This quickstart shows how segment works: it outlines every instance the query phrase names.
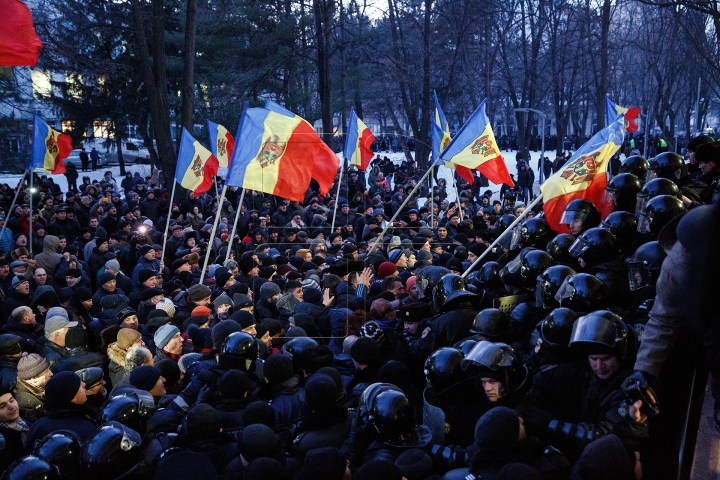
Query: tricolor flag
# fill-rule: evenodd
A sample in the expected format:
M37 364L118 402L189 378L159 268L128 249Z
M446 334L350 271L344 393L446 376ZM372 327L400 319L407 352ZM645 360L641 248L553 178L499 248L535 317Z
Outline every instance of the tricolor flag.
M604 218L611 212L612 206L605 199L605 188L607 184L607 166L611 158L619 149L623 142L625 131L625 120L622 114L616 117L615 121L592 137L589 141L580 148L563 167L545 181L541 188L544 203L543 208L548 222L554 230L563 233L569 233L567 226L560 224L563 212L568 203L574 199L585 198L593 203Z
M485 112L487 99L484 99L455 137L443 151L440 156L445 162L464 167L477 170L495 184L505 184L515 186L509 175L506 165L498 147L488 118Z
M361 171L366 169L373 157L373 153L370 148L376 138L370 130L356 114L354 108L351 108L350 116L344 151L344 157L350 163L356 165Z
M241 118L236 136L238 147L234 150L225 184L277 195L295 201L303 201L312 178L319 183L321 194L326 194L333 185L339 165L339 158L322 140L308 122L274 102L268 101L265 108L253 108L245 109Z
M625 128L627 132L634 132L639 130L636 121L637 116L641 113L641 109L637 107L631 107L627 108L619 106L606 97L606 126L608 126L620 115L625 115Z
M208 149L203 146L184 128L183 128L175 175L175 179L183 187L192 191L197 195L201 194L208 191L212 185L214 176L218 173L218 159Z
M217 158L220 167L228 167L234 148L234 139L228 130L223 126L207 120L207 124L209 135L209 141L212 153Z
M54 174L64 174L66 170L63 160L68 157L72 150L72 144L70 136L64 134L49 127L45 121L41 119L38 115L34 115L33 122L33 140L31 162L31 169Z
M432 135L431 139L432 147L432 158L433 164L439 156L441 152L450 143L451 139L449 127L448 123L440 106L435 91L433 91L435 106L431 128L432 128ZM455 170L457 174L467 182L471 184L474 182L474 176L471 169L459 165L447 164L448 167Z
M0 11L2 15L0 19L0 66L36 66L42 43L35 30L31 11L21 0L0 0Z

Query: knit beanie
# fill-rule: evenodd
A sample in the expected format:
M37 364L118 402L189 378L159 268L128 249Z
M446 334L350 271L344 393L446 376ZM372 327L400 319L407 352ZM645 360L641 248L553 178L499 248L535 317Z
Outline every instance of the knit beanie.
M176 310L176 309L171 299L165 298L159 301L156 305L156 309L162 310L166 313L168 317L173 318Z
M189 326L194 325L200 327L208 322L208 317L200 315L194 315L189 317L184 321L182 325L182 329L184 332L188 332Z
M380 352L378 344L373 338L367 337L361 337L352 344L350 355L351 353L351 358L361 365L370 365L376 363L380 358Z
M202 300L211 296L211 292L210 288L204 285L199 284L195 284L188 289L187 293L188 297L191 301L196 303Z
M135 310L128 306L124 306L126 307L122 308L117 312L116 317L116 322L118 325L122 323L125 319L136 314Z
M156 363L155 366L160 371L162 376L166 381L165 385L168 387L176 385L180 378L181 373L179 368L178 363L173 360L169 359L165 359Z
M323 447L309 450L306 454L301 471L297 479L300 480L313 480L317 479L332 480L342 480L346 471L347 463L346 458L339 449L332 447Z
M66 334L65 341L65 345L68 349L82 347L87 347L88 343L88 335L86 330L81 327L77 326L69 329Z
M169 317L165 316L164 311L161 316L154 316L148 319L147 323L145 325L145 329L146 333L150 335L154 335L161 326L168 324L172 321ZM158 310L153 310L154 312Z
M242 308L252 306L254 305L252 301L248 296L244 294L237 293L233 295L233 304L235 309L238 310Z
M196 306L191 312L191 316L201 316L205 317L207 322L207 317L212 313L211 309L205 306Z
M403 477L409 480L422 480L428 477L433 466L433 462L430 456L424 451L418 448L414 448L403 451L395 460L395 464L399 469Z
M119 271L120 269L120 265L118 261L114 259L112 260L108 260L105 264L105 268L107 269L111 269L115 271Z
M635 478L634 472L635 462L634 454L628 451L621 440L615 434L608 434L590 443L585 447L581 456L572 469L569 479L576 480L594 480L611 478L615 480L630 480Z
M276 353L266 359L263 368L263 374L270 383L278 383L290 379L294 373L293 360L291 356L280 353Z
M155 345L158 349L163 349L174 335L181 332L176 326L172 325L162 325L154 334L153 338Z
M131 347L137 342L141 339L141 334L137 330L126 328L122 328L117 335L117 343L119 347L123 350L127 350Z
M247 461L251 461L257 458L264 457L268 457L273 458L280 447L280 441L270 427L262 424L254 424L245 427L240 434L239 451Z
M20 343L21 339L19 336L12 334L2 334L0 337L0 355L15 355L21 353L21 348Z
M130 375L130 385L140 390L149 391L153 389L161 375L161 371L157 367L149 365L140 365L133 369Z
M231 333L238 332L242 331L242 328L237 322L229 320L224 320L215 325L212 329L212 338L213 348L220 349L224 341Z
M235 369L230 369L218 380L217 387L218 391L223 397L235 399L242 399L246 393L253 389L253 384L248 377L246 373Z
M282 329L282 325L279 320L268 318L262 320L261 324L267 328L268 332L271 337L279 333Z
M196 353L191 353L183 354L178 363L179 368L182 373L185 374L189 368L193 365L198 362L202 355L201 353Z
M260 300L266 300L276 295L281 293L280 287L276 284L272 282L264 282L260 288Z
M378 271L378 275L381 280L389 276L394 274L397 270L396 264L389 262L384 262L379 265Z
M480 417L475 426L475 446L481 451L491 453L507 449L518 442L519 432L519 425L518 414L510 408L504 407L495 407Z
M225 305L230 305L231 309L233 307L233 303L232 300L229 295L223 293L217 297L213 302L213 305L215 309L216 312L220 306Z
M220 288L223 288L227 282L232 276L231 272L230 272L226 270L220 272L216 272L215 277L215 281L216 285Z
M288 477L287 471L284 465L279 461L274 458L260 457L249 463L245 470L244 480L265 480L269 479L276 480L286 480ZM316 478L323 478L321 477L313 477Z
M18 376L21 380L28 380L39 375L41 373L45 371L50 367L49 363L45 358L38 354L23 352L22 356L19 361L17 366Z
M333 379L327 374L315 372L307 381L305 387L305 399L307 407L311 410L318 412L327 411L328 408L336 404L338 393L337 385Z
M92 292L89 288L81 287L74 290L72 296L76 299L78 303L92 299Z
M99 278L98 283L101 286L110 281L116 279L115 275L108 272L104 272Z
M73 372L65 371L52 376L47 383L45 389L45 402L48 407L55 408L63 408L69 406L76 395L81 386L81 378Z
M318 305L322 303L322 291L317 288L307 287L303 289L303 302L315 305Z
M254 424L259 424L271 427L275 425L275 412L271 406L267 402L259 401L254 401L247 405L245 409L242 413L242 423L247 427Z
M143 302L147 301L156 296L164 296L164 290L160 288L155 287L151 288L143 288L141 295L141 299Z
M257 266L256 261L249 255L241 257L239 263L239 267L242 273L246 275L253 269Z
M199 328L199 326L195 324L190 324L186 331L188 336L191 340L195 352L208 352L213 348L212 335L212 330L209 328Z
M426 262L431 260L432 258L432 253L429 252L425 250L420 250L417 255L417 260Z
M256 323L255 318L250 312L244 310L240 310L235 312L230 316L230 320L232 320L236 322L240 325L241 329L247 328L251 326Z
M221 429L217 412L213 407L205 403L200 403L188 411L186 415L185 424L189 437L195 439L205 439L210 438L218 434Z

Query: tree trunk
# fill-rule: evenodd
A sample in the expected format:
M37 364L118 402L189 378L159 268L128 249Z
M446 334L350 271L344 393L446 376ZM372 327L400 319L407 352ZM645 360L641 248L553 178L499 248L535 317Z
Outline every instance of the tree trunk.
M196 33L196 24L197 0L187 0L185 37L184 54L182 102L182 126L192 134L193 130L194 96L194 76Z
M612 0L603 0L601 19L600 56L600 69L598 73L598 77L596 104L597 122L596 129L591 133L595 133L605 127L605 106L608 89L609 65L609 56L608 47Z
M313 0L315 19L317 51L318 77L318 92L320 97L321 109L321 116L323 127L323 140L330 148L334 148L333 133L333 117L331 84L330 67L330 39L332 27L332 20L333 0Z

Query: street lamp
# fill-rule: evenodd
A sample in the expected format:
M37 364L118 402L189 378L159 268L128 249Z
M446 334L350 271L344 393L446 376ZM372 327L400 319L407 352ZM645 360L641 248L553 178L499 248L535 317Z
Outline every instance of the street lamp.
M526 112L524 113L532 112L539 115L542 121L541 134L541 153L539 171L539 183L541 186L543 182L544 160L544 155L545 147L544 143L545 139L545 125L547 114L539 110L530 108L516 108L514 112Z

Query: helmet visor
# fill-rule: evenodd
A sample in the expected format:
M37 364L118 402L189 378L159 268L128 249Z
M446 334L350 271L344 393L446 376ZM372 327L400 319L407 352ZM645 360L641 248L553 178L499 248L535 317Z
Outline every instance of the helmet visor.
M484 367L496 372L500 367L509 367L514 365L515 359L510 349L507 345L495 343L488 341L481 341L476 344L461 362L461 369L466 370L469 366Z
M522 265L522 263L520 259L520 255L518 255L518 256L506 265L507 272L513 274L517 273L520 269Z
M657 173L654 167L651 166L648 170L645 184L646 183L658 177Z
M513 231L510 239L510 246L509 250L513 250L518 247L522 246L523 238L522 232L520 227L516 227Z
M648 270L641 262L633 262L628 264L628 271L629 291L635 291L648 286L650 275Z
M615 205L617 201L617 194L615 190L610 190L606 189L603 196L603 201L609 205Z
M578 237L568 250L568 253L572 256L576 258L583 254L591 245L582 237Z
M650 227L652 222L652 216L642 212L637 214L638 222L637 227L637 231L642 234L648 234L652 231Z
M569 282L570 276L568 276L563 282L557 292L555 298L562 307L563 300L564 302L571 301L574 296L576 291L573 285Z
M562 215L560 220L560 224L568 225L576 221L584 222L588 215L584 212L578 211L564 211Z

